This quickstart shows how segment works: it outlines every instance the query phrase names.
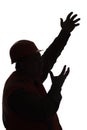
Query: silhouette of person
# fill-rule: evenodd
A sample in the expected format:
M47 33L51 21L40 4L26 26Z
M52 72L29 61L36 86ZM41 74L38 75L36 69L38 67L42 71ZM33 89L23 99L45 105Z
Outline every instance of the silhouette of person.
M7 130L62 130L58 117L56 113L59 107L60 102L62 97L61 94L61 88L65 80L68 75L70 70L68 66L67 70L65 65L62 70L62 71L59 76L54 76L51 70L57 58L61 53L69 38L71 33L75 27L79 25L79 23L76 23L80 20L79 18L75 20L76 14L72 16L73 12L69 13L65 21L63 23L63 19L61 19L61 27L62 27L61 31L59 35L47 49L41 57L40 51L32 41L24 40L17 41L11 48L10 51L10 55L12 63L16 63L16 71L15 71L10 75L5 84L5 86L3 92L3 122L6 129ZM48 93L46 92L44 87L42 83L44 82L47 77L48 73L50 73L52 84L50 89Z

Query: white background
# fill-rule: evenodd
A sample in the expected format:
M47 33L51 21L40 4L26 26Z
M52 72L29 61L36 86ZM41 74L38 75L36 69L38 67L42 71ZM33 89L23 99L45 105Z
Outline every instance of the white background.
M75 28L75 29L72 33L67 45L58 59L52 71L53 71L56 76L60 73L62 69L65 64L70 67L71 71L63 86L62 93L62 95L63 99L62 99L58 113L63 130L87 130L87 90L87 77L86 79L87 73L87 64L86 60L87 50L86 44L87 40L87 15L86 13L87 9L86 0L60 0L62 1L54 0L0 0L0 130L4 130L4 127L2 121L2 95L4 84L6 80L10 74L14 69L14 65L10 65L9 50L11 46L12 46L15 41L22 39L26 39L34 41L39 49L43 49L45 51L46 48L51 44L54 39L59 33L61 29L60 26L60 20L61 16L64 20L69 12L73 11L73 12L78 14L78 17L81 17L80 26ZM46 88L47 92L49 90L51 83L49 76L48 77L48 78L44 84Z

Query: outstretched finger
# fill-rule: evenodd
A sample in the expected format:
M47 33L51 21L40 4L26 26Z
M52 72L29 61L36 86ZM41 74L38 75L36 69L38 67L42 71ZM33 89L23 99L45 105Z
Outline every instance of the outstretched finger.
M79 17L78 19L74 20L74 23L78 22L80 19Z
M63 23L63 19L61 17L60 20L60 24L62 28Z
M64 75L66 69L66 65L64 65L63 69L60 75Z
M65 77L67 77L70 71L70 70L69 66L65 74Z
M53 71L48 72L50 73L51 81L54 77L54 76L52 72Z
M81 25L79 23L74 25L76 26L74 27Z
M71 19L70 18L73 13L74 12L70 12L67 17L67 19Z
M72 20L76 19L74 18L77 17L77 14L76 14L71 17L71 21Z

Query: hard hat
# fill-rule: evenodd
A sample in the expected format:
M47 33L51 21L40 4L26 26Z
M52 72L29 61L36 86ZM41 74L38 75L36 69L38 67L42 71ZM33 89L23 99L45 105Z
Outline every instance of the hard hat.
M31 41L25 40L19 40L21 41L17 41L11 48L10 51L10 55L11 61L12 63L16 62L22 58L36 53L40 51L40 49L39 51L35 44Z

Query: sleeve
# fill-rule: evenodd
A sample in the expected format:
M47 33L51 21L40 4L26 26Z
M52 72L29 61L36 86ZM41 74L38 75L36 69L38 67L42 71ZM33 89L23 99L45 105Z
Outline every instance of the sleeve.
M43 97L35 95L31 93L30 94L26 92L23 90L16 90L9 96L8 100L8 104L10 108L11 109L19 115L29 119L35 120L35 121L47 119L49 118L57 112L61 98L61 96L59 96L59 101L56 102L53 98L50 97L53 95L48 93L46 96Z
M63 30L61 30L59 35L57 35L59 36L55 38L53 42L46 50L42 56L43 64L43 73L41 77L42 82L44 82L44 81L46 78L48 74L48 73L52 68L57 59L60 55L70 36L70 33L68 33Z

